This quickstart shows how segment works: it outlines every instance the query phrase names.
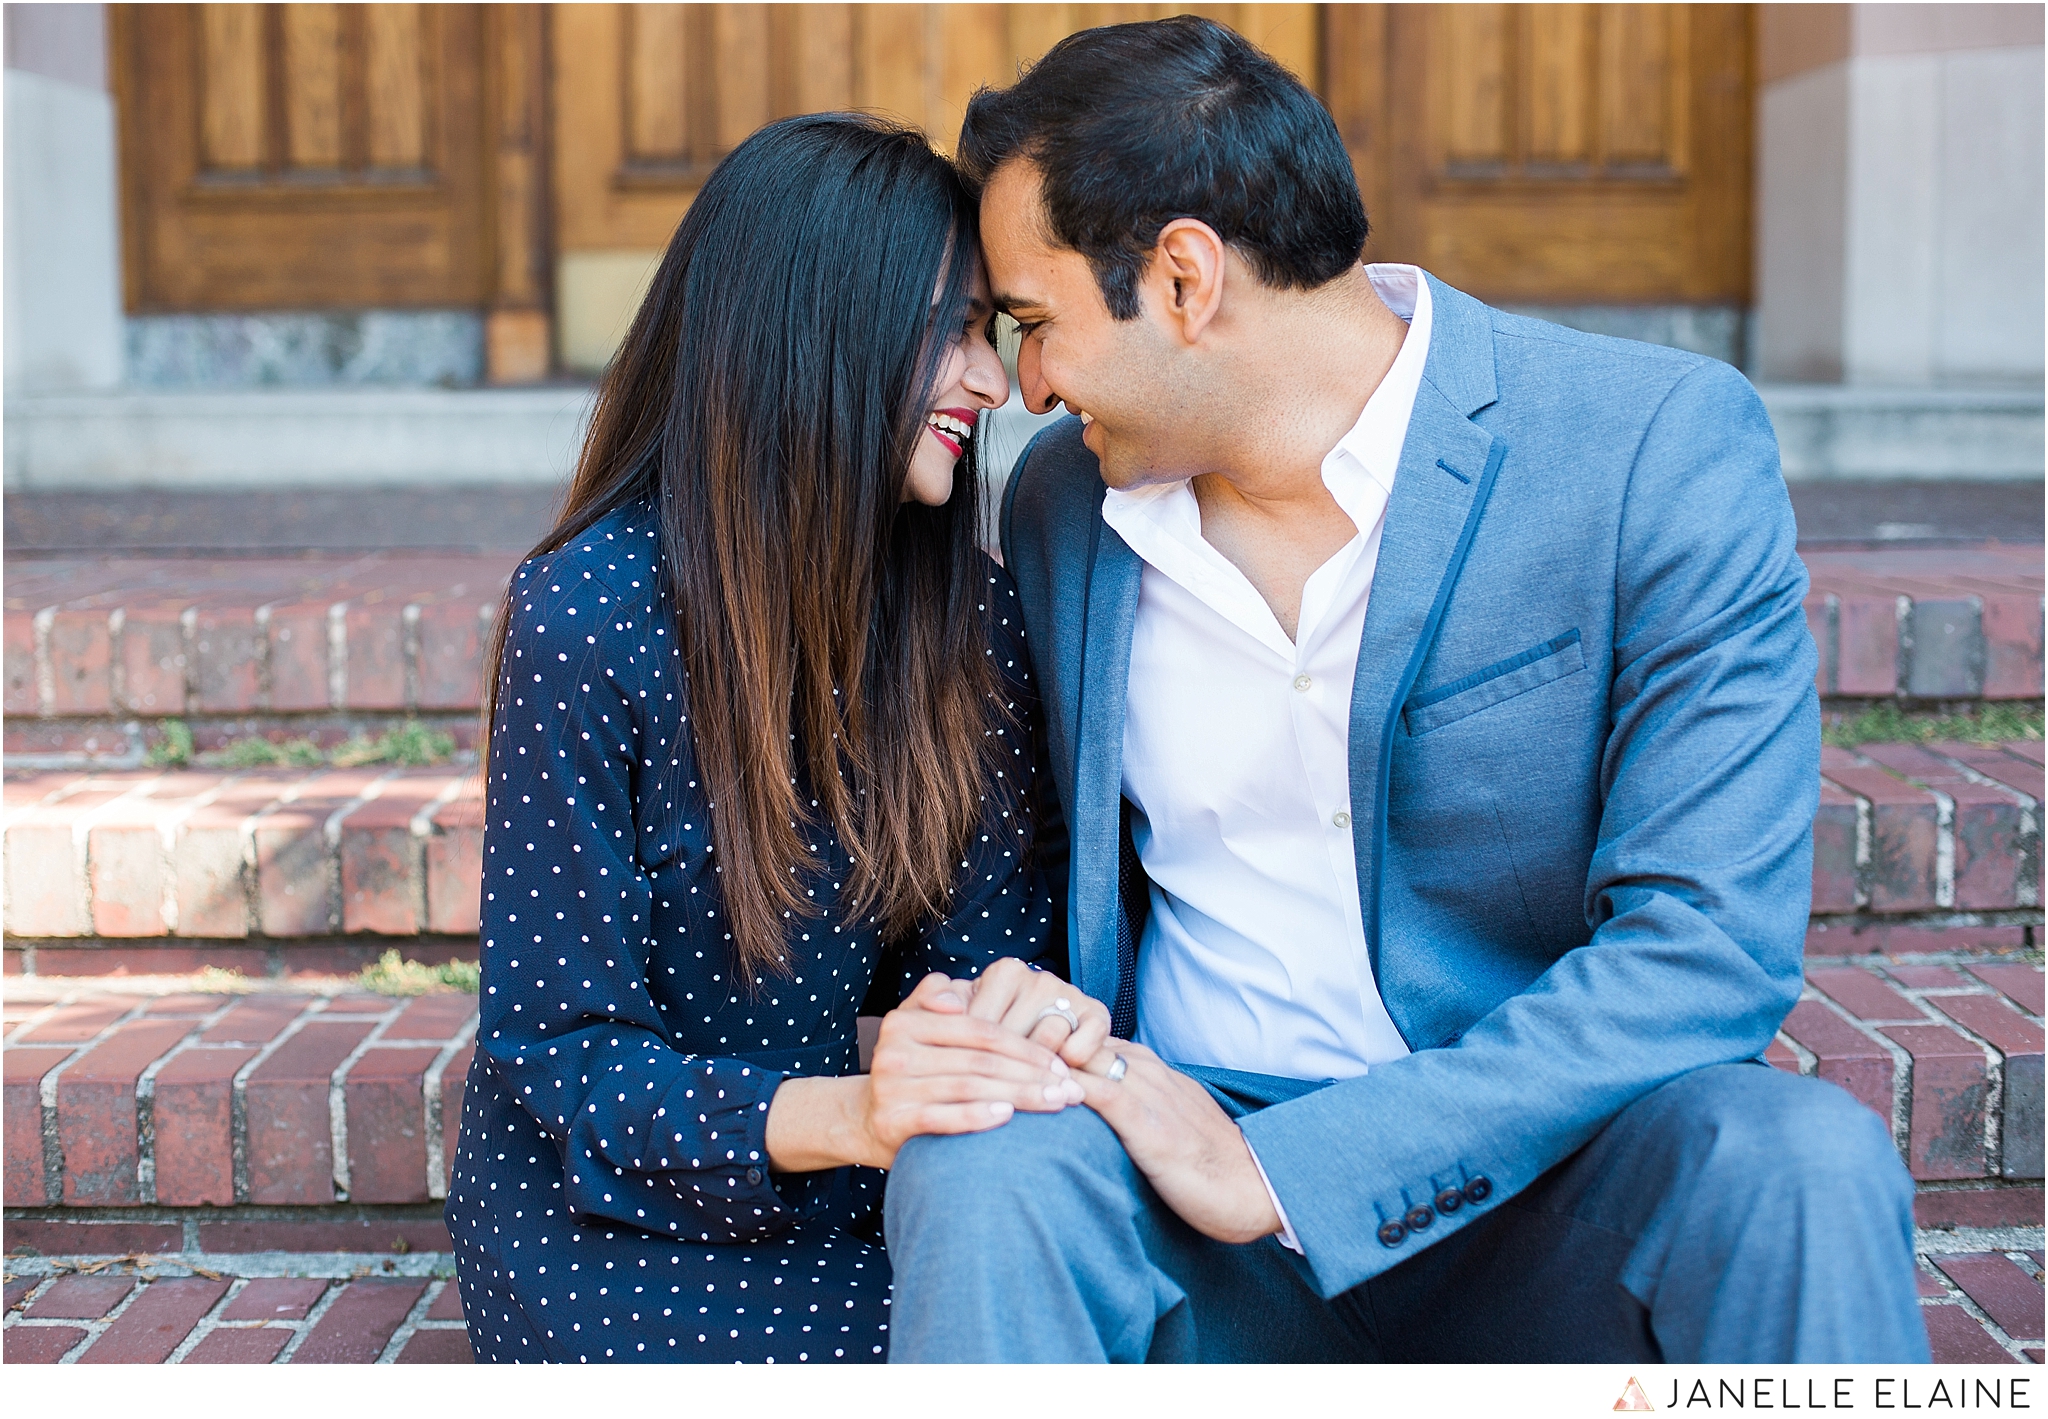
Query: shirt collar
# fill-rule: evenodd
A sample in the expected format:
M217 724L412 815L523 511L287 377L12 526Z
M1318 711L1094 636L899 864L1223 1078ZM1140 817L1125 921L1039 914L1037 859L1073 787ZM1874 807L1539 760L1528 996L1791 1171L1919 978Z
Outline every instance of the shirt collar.
M1365 269L1377 293L1392 312L1410 325L1393 365L1365 404L1357 421L1322 461L1324 484L1363 534L1376 523L1391 492L1427 357L1432 321L1431 295L1419 267L1399 264L1370 264Z

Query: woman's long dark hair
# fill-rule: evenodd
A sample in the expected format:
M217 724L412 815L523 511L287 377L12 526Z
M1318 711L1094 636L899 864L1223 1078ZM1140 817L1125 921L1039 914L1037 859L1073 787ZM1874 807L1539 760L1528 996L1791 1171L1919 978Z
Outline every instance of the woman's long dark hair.
M978 481L962 459L951 501L938 509L900 501L940 364L966 317L978 245L973 201L921 133L859 114L781 120L751 135L710 174L675 234L623 343L600 382L592 423L558 521L534 555L558 550L619 506L644 499L654 507L687 678L687 708L698 776L708 793L722 892L741 979L788 970L792 923L821 913L801 879L816 863L804 829L829 822L854 862L838 911L900 936L941 912L995 776L988 734L995 697L977 549ZM506 626L502 614L486 663L486 745L499 684Z

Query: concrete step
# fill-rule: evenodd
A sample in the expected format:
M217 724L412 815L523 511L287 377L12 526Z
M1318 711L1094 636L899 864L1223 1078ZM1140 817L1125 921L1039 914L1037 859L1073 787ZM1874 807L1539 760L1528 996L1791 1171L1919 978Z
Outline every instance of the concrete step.
M589 386L565 385L525 389L443 389L368 387L160 390L14 395L6 400L6 490L189 488L560 483L571 469L593 395ZM1787 481L1900 478L2039 481L2043 476L2043 395L2040 387L1887 387L1765 383L1758 389L1779 438Z
M473 744L484 646L516 553L436 554L390 551L340 556L215 558L106 556L29 558L11 564L3 611L5 750L10 763L138 765L170 717L187 720L202 750L248 734L338 742L372 722L420 715L446 727L463 747ZM2043 569L2040 548L1985 543L1966 547L1825 547L1803 552L1813 580L1805 611L1820 651L1819 692L1831 700L1932 704L2040 700L2043 686Z

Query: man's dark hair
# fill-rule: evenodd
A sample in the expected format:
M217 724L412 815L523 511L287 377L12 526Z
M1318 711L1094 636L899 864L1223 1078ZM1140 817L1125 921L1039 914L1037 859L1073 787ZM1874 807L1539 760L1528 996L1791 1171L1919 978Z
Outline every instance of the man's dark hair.
M1358 262L1369 229L1351 163L1330 113L1291 73L1231 29L1204 18L1181 16L1081 31L1062 40L1006 90L979 89L968 105L956 156L964 177L977 195L1004 162L1021 157L1039 169L1049 235L1088 258L1113 317L1137 316L1137 282L1165 224L1183 216L1203 221L1244 258L1263 283L1279 288L1314 289Z

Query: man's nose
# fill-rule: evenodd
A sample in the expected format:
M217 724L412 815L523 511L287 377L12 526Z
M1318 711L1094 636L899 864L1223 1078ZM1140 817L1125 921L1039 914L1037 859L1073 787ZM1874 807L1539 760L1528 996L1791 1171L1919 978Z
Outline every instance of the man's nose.
M1050 412L1060 400L1042 375L1041 363L1033 343L1027 340L1018 352L1018 373L1020 390L1026 407L1032 414L1044 414Z

